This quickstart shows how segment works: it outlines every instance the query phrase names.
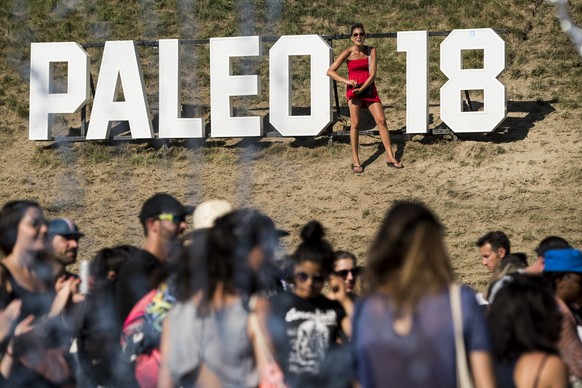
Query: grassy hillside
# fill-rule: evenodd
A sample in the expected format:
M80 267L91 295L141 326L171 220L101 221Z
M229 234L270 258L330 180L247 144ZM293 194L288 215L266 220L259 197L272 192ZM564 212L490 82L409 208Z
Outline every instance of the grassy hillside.
M256 1L244 0L122 1L104 1L8 0L8 5L0 10L2 41L2 92L6 105L24 118L27 113L27 101L21 98L27 91L28 54L30 42L71 41L85 43L109 40L157 40L162 38L205 39L212 37L248 35L323 34L348 33L349 26L355 21L363 21L369 33L415 30L446 31L454 29L488 27L508 31L501 35L507 43L507 69L501 79L508 87L508 100L531 101L539 100L559 102L575 108L582 92L582 64L565 35L560 32L553 6L540 0L488 1L368 1L365 6L354 1L339 5L333 1ZM385 102L400 119L404 111L405 55L396 51L394 38L384 39L370 39L369 43L379 47L380 64L379 83ZM185 103L208 103L208 46L185 51L184 56L194 68L184 75ZM144 47L140 52L152 104L156 105L157 77L157 51ZM445 79L439 70L439 45L443 38L432 38L430 47L431 103L438 103L438 91ZM263 85L268 85L268 50L271 44L266 44L263 59L254 68L263 78ZM100 49L90 49L93 76L97 75L101 53ZM294 85L298 88L306 81L303 70L300 66ZM264 92L261 97L250 101L253 105L268 101L268 93ZM334 41L336 53L350 44L346 41ZM572 9L574 15L581 13L582 3ZM242 100L238 106L248 106L249 100ZM306 103L298 95L297 104ZM405 125L399 121L397 127Z
M582 211L580 207L582 180L579 123L582 118L582 61L558 25L552 4L536 0L434 0L343 2L324 0L303 1L203 0L84 0L6 0L0 10L0 179L0 202L17 198L36 198L46 207L48 216L71 216L88 232L81 257L89 258L97 248L119 242L141 243L141 232L136 218L141 202L155 191L170 191L191 204L212 197L225 198L237 205L259 206L296 236L298 226L315 217L329 227L329 238L340 248L354 250L363 260L368 243L387 207L398 198L420 199L432 205L448 227L447 238L453 263L462 281L481 286L488 276L479 266L473 241L491 228L507 230L516 248L531 255L537 241L549 234L560 234L582 246ZM352 22L363 21L369 34L412 30L447 31L454 29L487 27L506 30L507 66L500 79L507 86L508 116L497 134L467 136L459 143L440 138L427 138L397 143L397 154L408 168L396 175L380 166L379 138L363 138L362 158L372 163L362 178L349 173L349 145L344 139L329 148L325 139L303 142L285 139L242 140L210 139L205 142L174 142L162 145L155 142L93 143L37 143L28 141L28 77L30 42L71 41L86 43L110 40L157 40L163 38L197 39L246 35L276 36L290 34L346 34ZM405 54L397 53L395 38L367 40L379 50L379 73L377 83L391 130L405 127ZM208 46L184 49L183 100L199 116L209 117ZM235 98L236 114L268 114L268 50L273 43L266 43L262 60L237 63L238 67L261 75L264 93L257 98ZM431 129L439 126L439 89L446 80L439 70L439 46L444 38L434 37L430 41L430 95ZM157 107L157 50L139 48L151 107ZM78 134L79 115L59 116L55 135ZM300 89L309 82L305 75L305 62L298 61L293 77L294 88ZM102 49L91 48L92 74L97 77ZM574 0L571 13L580 20L582 2ZM305 108L310 102L296 92L293 103ZM333 42L335 55L350 44L346 40ZM287 249L298 241L295 236L283 243ZM340 101L346 106L340 86Z

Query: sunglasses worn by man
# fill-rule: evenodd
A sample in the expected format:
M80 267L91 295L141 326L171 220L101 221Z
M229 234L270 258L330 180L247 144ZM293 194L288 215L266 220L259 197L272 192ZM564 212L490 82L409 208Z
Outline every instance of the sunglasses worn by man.
M161 214L156 217L160 220L165 221L170 221L176 224L181 224L179 223L185 222L186 218L185 215L165 214Z

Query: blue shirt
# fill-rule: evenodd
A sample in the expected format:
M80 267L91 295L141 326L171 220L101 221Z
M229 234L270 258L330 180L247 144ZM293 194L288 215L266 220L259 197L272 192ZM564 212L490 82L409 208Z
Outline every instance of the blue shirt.
M448 289L438 294L425 296L418 302L413 314L413 322L409 334L400 335L394 331L394 311L390 296L381 294L374 294L360 301L356 307L353 326L353 339L355 374L363 387L456 387L456 356L453 326ZM461 299L463 319L463 330L466 352L479 351L492 351L490 336L483 309L478 304L472 289L462 286L461 291Z

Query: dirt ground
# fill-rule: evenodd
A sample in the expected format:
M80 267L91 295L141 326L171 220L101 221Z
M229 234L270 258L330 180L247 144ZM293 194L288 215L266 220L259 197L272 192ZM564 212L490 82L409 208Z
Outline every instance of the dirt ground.
M334 247L353 251L364 263L368 247L385 212L396 201L406 199L422 200L434 210L446 227L446 241L454 268L460 280L477 288L486 285L488 273L481 264L474 241L489 230L503 230L510 236L513 251L525 251L531 259L538 241L548 235L561 235L577 246L582 246L582 178L580 117L552 102L538 101L508 101L508 116L496 133L485 135L466 135L455 141L447 137L418 137L409 141L393 136L394 148L406 167L402 170L388 169L383 161L379 136L361 136L361 158L366 170L363 174L352 174L348 137L337 137L330 146L326 137L304 140L278 138L248 139L208 139L203 145L176 143L151 149L151 144L127 144L120 142L89 147L82 143L36 142L28 140L27 121L2 107L0 124L5 133L0 137L0 202L22 198L38 200L45 208L48 217L71 217L86 235L81 241L80 259L90 259L99 248L120 243L142 244L143 236L137 216L144 200L155 192L166 191L193 205L212 198L223 198L238 206L257 207L274 219L278 226L292 233L282 241L283 252L290 252L299 241L298 234L301 226L313 218L322 222ZM398 128L397 119L386 109L390 129Z

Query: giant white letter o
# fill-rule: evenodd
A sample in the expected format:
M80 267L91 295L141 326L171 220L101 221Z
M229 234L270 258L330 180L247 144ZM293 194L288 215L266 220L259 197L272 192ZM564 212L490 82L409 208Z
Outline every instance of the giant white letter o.
M331 79L326 74L332 58L332 49L319 35L303 35L301 36L282 36L273 46L270 50L269 66L270 88L269 92L270 122L283 136L317 136L332 121L331 90ZM311 114L306 116L292 116L291 111L291 96L292 86L290 80L290 56L311 56L310 76Z

